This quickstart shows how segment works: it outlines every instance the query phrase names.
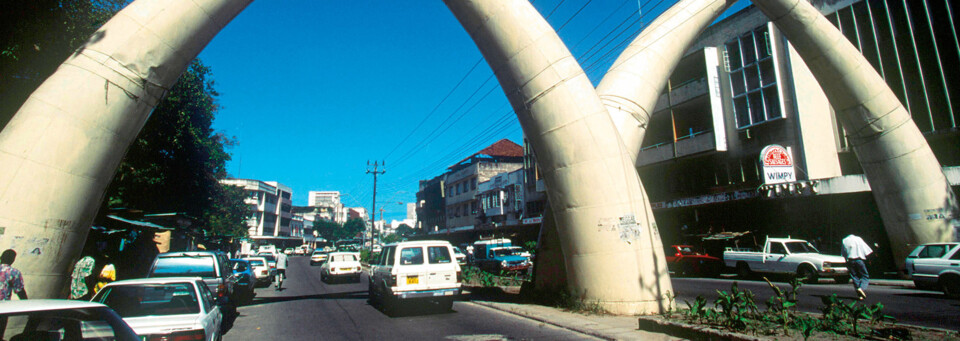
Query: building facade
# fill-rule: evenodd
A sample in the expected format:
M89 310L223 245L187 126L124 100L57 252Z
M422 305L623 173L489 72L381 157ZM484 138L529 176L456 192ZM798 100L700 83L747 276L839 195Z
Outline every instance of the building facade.
M827 253L839 253L839 241L847 234L855 232L889 251L888 241L867 180L822 89L794 48L757 8L750 6L708 28L683 58L660 97L650 121L638 161L638 168L651 201L665 243L696 243L701 236L726 231L750 231L761 236L790 236L810 239ZM945 2L825 0L813 2L865 56L909 111L935 153L954 187L960 180L956 166L960 166L960 136L956 104L960 103L960 51L952 24L957 21L956 12L944 8ZM765 175L760 152L770 145L782 146L791 159L796 178L775 185ZM892 263L888 252L882 262L887 270Z
M294 233L294 226L302 231L302 224L294 224L291 203L292 191L289 187L274 181L264 181L249 179L224 179L219 182L223 185L236 186L244 189L247 193L244 203L251 209L247 221L249 238L256 240L275 240L295 238Z
M521 168L511 172L501 173L478 185L478 198L480 209L477 219L479 229L520 225L524 216L525 203L524 194L524 169Z
M341 224L345 223L348 217L346 208L341 201L341 193L338 191L309 191L308 196L308 206L320 208L318 215L319 218L324 220L331 221Z

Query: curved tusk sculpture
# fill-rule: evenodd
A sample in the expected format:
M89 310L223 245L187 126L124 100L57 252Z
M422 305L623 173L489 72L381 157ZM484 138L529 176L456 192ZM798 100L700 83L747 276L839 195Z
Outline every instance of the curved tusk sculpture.
M941 166L910 115L884 81L859 52L817 9L805 1L795 0L753 0L754 4L766 14L788 38L810 69L833 106L865 172L877 203L898 267L903 270L906 256L915 246L923 243L951 241L955 240L960 216L956 197L943 173Z
M628 45L604 76L597 88L597 92L609 112L626 146L630 148L631 156L636 160L651 115L658 98L666 86L667 81L686 51L709 25L737 0L683 0L672 6L658 17L636 38Z
M653 221L652 217L644 217L648 203L642 195L639 180L627 147L621 141L615 127L588 78L551 27L527 0L445 0L446 4L474 40L496 75L538 157L556 222L567 269L568 289L588 302L596 302L606 311L616 314L657 313L670 304L665 294L672 289L665 267L657 228L644 223Z
M130 4L102 27L32 94L0 134L0 234L0 249L13 248L19 253L14 266L23 272L30 298L63 298L71 268L79 253L106 189L120 161L159 100L206 44L253 0L139 0Z

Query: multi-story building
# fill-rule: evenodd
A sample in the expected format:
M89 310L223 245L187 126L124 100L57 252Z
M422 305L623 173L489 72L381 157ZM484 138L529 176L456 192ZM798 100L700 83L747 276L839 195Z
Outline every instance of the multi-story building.
M443 175L441 175L429 180L419 180L419 189L416 195L417 202L416 211L417 222L415 228L422 229L427 232L436 232L442 230L446 230L445 195Z
M778 29L753 5L710 26L681 60L653 111L638 160L639 171L653 205L655 216L665 243L692 242L693 235L725 231L752 231L761 236L790 236L810 239L831 254L839 252L839 240L853 231L888 251L887 239L868 183L827 98L802 59ZM915 119L955 187L960 179L960 128L960 90L960 50L956 49L957 36L951 25L960 19L940 1L824 0L813 2L867 58ZM782 145L793 161L797 179L773 186L765 181L759 153L769 145ZM886 251L884 262L891 264L890 253Z
M524 138L524 150L523 177L524 191L523 195L524 199L524 224L539 224L546 206L548 203L546 193L546 189L537 164L537 160L532 148L526 138Z
M523 168L523 148L515 143L506 139L503 139L471 155L450 167L443 177L446 220L446 228L450 230L468 230L474 228L479 212L479 204L477 200L477 186L479 182L483 182L500 173L513 171Z
M220 181L220 184L240 187L249 193L243 202L250 207L250 214L247 220L249 238L259 243L269 243L277 245L296 244L291 241L300 238L293 236L292 216L292 207L291 203L292 191L289 187L274 181L264 181L249 179L225 179Z
M498 174L486 181L480 183L477 190L480 209L477 219L479 228L494 228L502 226L511 226L520 225L524 216L525 203L524 196L524 168L510 172Z
M335 222L341 224L345 223L347 219L347 210L342 203L340 199L341 195L339 191L310 191L308 195L308 206L321 208L318 213L320 218L326 220Z

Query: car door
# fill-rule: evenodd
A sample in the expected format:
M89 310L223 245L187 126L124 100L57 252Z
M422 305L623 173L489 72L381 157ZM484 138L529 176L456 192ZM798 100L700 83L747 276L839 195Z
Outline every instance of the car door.
M221 309L216 303L212 293L203 282L195 282L195 286L198 288L200 301L203 308L201 319L204 330L209 340L216 340L216 336L220 333L223 318Z
M783 244L779 242L774 242L770 244L770 248L768 253L764 255L764 267L771 272L781 273L792 272L796 269L788 269L787 258L789 255Z
M396 251L397 255L397 261L396 265L397 269L397 287L404 291L417 290L425 290L427 286L428 265L426 261L426 255L423 246L418 245L416 246L398 246Z
M943 267L949 266L950 259L946 256L952 249L950 244L932 244L926 246L919 254L917 259L914 260L914 276L918 277L933 278L933 282Z
M455 260L454 253L450 245L430 245L426 246L427 260L426 282L425 284L428 289L448 288L455 287L457 282L456 270L458 266Z
M371 280L375 288L380 288L383 283L389 282L385 279L391 275L394 259L395 246L389 246L391 247L384 248L378 261L378 264L371 268Z

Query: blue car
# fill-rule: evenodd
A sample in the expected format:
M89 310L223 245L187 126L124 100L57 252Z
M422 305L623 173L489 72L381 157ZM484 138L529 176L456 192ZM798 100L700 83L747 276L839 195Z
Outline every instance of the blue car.
M249 302L254 297L254 290L256 283L256 278L253 272L253 268L247 260L241 259L230 259L230 265L233 272L236 283L237 297L239 297L242 303Z

